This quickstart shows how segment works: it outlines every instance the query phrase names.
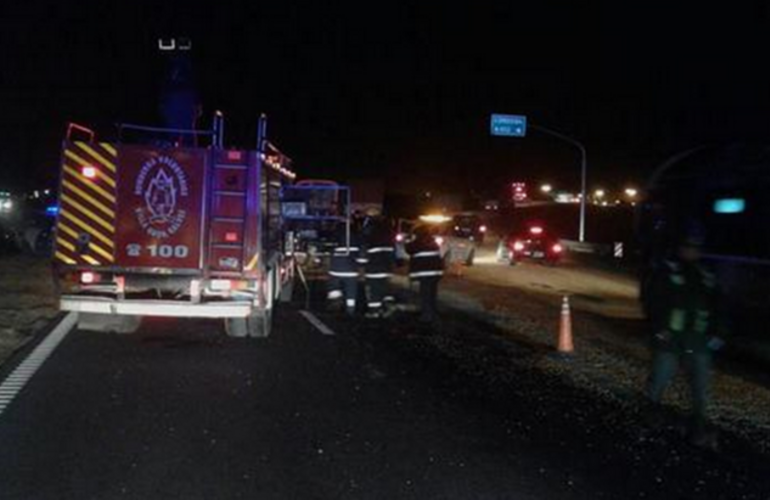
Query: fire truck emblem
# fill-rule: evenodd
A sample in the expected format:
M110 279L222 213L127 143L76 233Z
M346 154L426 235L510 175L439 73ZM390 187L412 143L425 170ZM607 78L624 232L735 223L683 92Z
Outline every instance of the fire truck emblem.
M137 178L134 190L134 195L141 197L144 201L143 205L135 210L135 214L140 225L150 237L161 239L168 238L177 233L185 221L187 214L185 210L178 207L179 198L186 198L189 194L189 187L185 172L174 159L166 156L161 156L151 159L144 163Z

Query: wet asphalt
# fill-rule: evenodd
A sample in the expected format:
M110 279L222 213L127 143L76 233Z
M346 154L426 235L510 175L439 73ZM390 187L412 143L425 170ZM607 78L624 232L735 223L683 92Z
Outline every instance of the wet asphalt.
M490 328L455 313L446 312L438 325L422 325L408 312L387 320L347 319L329 311L316 313L336 334L324 336L298 313L299 305L286 305L277 313L274 335L267 339L227 339L218 321L149 319L134 336L72 331L0 418L0 499L369 499L770 498L770 461L727 435L722 453L693 449L677 435L677 416L670 416L671 428L652 435L641 430L639 414L598 400L537 369L537 359L550 354L531 346L512 344Z

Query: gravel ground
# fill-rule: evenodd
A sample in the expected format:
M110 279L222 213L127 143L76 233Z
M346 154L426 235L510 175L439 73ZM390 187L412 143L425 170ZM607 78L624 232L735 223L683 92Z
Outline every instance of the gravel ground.
M534 453L546 457L541 473L544 481L564 484L577 490L575 498L682 498L769 499L770 483L766 471L770 465L770 458L742 436L726 431L721 435L719 453L692 447L683 440L681 415L676 406L670 406L662 429L652 432L644 424L643 411L649 407L637 390L620 391L611 379L625 376L610 369L588 369L594 359L579 356L569 363L552 358L552 349L541 342L491 325L455 308L444 307L440 322L432 328L417 324L408 312L380 325L361 325L356 329L362 341L372 343L374 366L391 366L397 362L406 366L406 376L431 376L436 391L443 392L446 399L459 401L475 414L484 415L489 428L494 428L496 415L508 436L517 439L516 453ZM608 380L602 382L597 373L603 371ZM581 491L593 491L589 497L577 494ZM390 361L377 360L389 354Z
M57 309L51 277L50 260L21 256L15 256L0 260L0 365L17 349L30 339L33 333L43 327L57 315Z
M507 338L528 344L543 353L536 362L537 368L565 379L571 383L615 404L633 409L644 403L643 389L648 373L650 358L643 321L602 317L586 311L573 311L573 329L577 354L568 363L548 355L555 344L560 309L557 297L527 292L513 288L486 284L467 276L462 278L447 277L443 280L440 298L444 305L470 314L475 318L497 327ZM745 370L741 370L730 361L720 360L713 381L713 399L711 417L715 425L741 438L763 453L770 453L770 388L751 377L745 377ZM665 402L672 411L678 414L686 414L689 403L687 388L680 376L666 396Z

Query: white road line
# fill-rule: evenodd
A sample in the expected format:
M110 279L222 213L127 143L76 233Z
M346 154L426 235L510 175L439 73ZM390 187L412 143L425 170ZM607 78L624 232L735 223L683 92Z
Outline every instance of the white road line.
M72 329L76 325L78 317L76 313L68 313L60 322L32 352L0 385L0 416L12 402L16 396L23 388L28 381L42 365L54 350Z
M311 311L302 310L298 312L304 317L316 328L324 335L332 336L336 334L312 313Z

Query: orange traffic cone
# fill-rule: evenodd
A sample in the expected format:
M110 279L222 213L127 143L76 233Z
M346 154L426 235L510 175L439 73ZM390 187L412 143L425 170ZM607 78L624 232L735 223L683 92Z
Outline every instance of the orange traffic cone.
M557 348L558 353L570 355L574 352L574 348L572 332L571 315L571 311L568 296L564 296L562 303Z

